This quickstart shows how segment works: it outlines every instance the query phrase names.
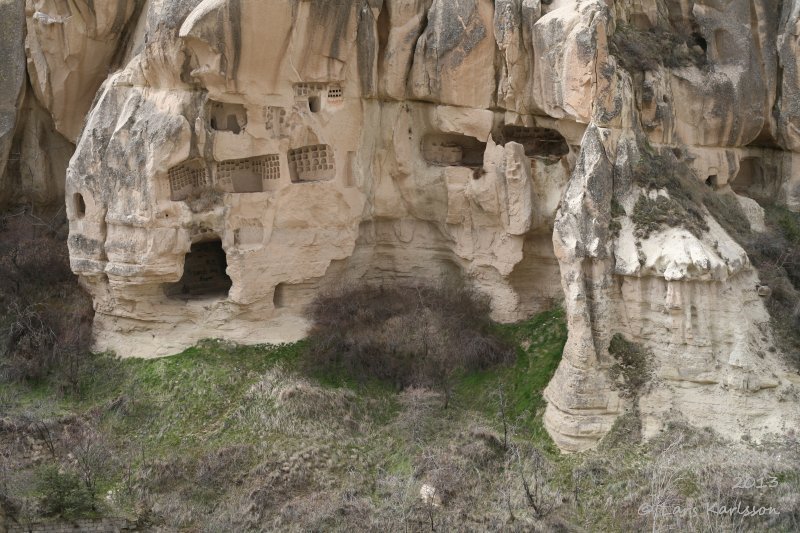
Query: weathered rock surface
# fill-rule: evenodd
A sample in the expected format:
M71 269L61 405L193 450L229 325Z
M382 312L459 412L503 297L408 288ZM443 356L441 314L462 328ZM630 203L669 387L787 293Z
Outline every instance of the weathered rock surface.
M52 115L56 130L73 143L77 140L84 118L88 112L95 93L108 74L114 53L124 41L123 33L135 8L136 0L105 0L101 2L90 0L26 0L26 18L27 28L26 47L31 85L37 98Z
M302 338L307 328L302 309L322 287L352 281L465 279L489 295L496 320L515 321L563 301L570 331L563 359L546 393L545 425L561 449L578 450L593 446L633 402L619 393L610 373L610 338L619 333L650 351L654 377L636 404L648 437L674 417L735 437L798 429L797 377L774 351L757 274L743 250L702 205L698 232L664 225L643 234L632 217L638 201L672 201L669 191L646 188L631 178L647 153L675 154L684 174L739 202L753 230L763 229L762 201L800 208L800 2L788 1L777 11L773 2L552 0L411 0L305 1L216 0L73 2L27 0L25 45L30 87L22 123L15 123L23 96L20 2L4 0L0 11L16 9L18 18L0 38L0 50L16 68L0 79L0 170L14 141L43 168L15 178L33 191L62 193L52 181L63 161L49 147L76 144L65 181L72 267L94 298L96 347L139 356L169 355L207 336L243 342L275 342Z
M24 12L22 0L1 0L0 5L0 61L3 67L0 71L0 200L5 201L11 196L11 188L4 178L4 171L9 159L20 106L23 98L26 80L25 73L24 29Z

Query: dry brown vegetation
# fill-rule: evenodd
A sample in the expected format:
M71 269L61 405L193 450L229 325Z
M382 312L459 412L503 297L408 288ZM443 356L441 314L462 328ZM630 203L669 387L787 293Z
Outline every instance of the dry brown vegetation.
M486 298L462 284L445 284L438 286L414 285L369 286L365 285L340 288L321 295L310 306L309 315L313 322L310 338L310 361L313 366L343 371L355 380L376 379L388 381L398 388L413 386L437 387L444 392L446 404L450 396L451 382L455 374L484 370L494 365L511 362L513 354L509 347L490 331L489 304Z
M615 358L615 362L609 370L609 374L620 390L620 396L627 398L637 397L651 376L651 363L652 355L640 345L629 341L622 335L618 333L612 337L608 350L610 355Z
M639 197L632 218L639 236L645 237L662 226L682 227L699 237L709 229L704 216L704 207L725 230L735 238L749 235L750 231L749 221L732 193L715 191L703 183L684 159L677 156L672 150L654 151L643 142L639 158L633 168L633 181L648 193L664 190L669 194L668 198L663 196L653 199L646 196Z
M150 361L124 360L86 354L75 370L74 389L68 388L57 365L33 378L16 377L0 383L0 505L7 516L20 521L92 516L122 516L147 529L202 531L575 531L668 531L796 531L800 525L800 450L796 435L758 444L725 442L712 433L674 423L648 444L641 444L642 421L635 410L621 418L597 451L560 456L541 427L542 391L556 366L567 335L563 312L555 310L514 326L491 325L484 302L460 288L359 288L326 295L312 308L330 335L306 344L245 347L209 340L175 357ZM646 353L618 337L612 343L620 385L635 395L647 377ZM447 384L444 388L423 358L441 346L431 339L439 330L445 338L467 337L466 354L448 352L432 367L447 362ZM750 516L713 512L725 508L775 509L773 514ZM387 364L386 353L412 354L386 369L362 358L370 354ZM789 260L779 263L787 280L796 273ZM320 348L346 347L348 360ZM783 221L785 238L793 240L792 221ZM763 250L766 259L776 261L773 251Z
M52 372L58 373L63 387L75 388L79 367L83 364L90 340L93 311L90 299L77 284L77 279L70 270L66 239L66 220L61 212L50 218L35 216L24 210L0 215L0 380L30 380L39 379Z
M705 41L698 34L688 34L671 27L656 27L648 30L644 30L625 25L619 25L612 36L610 46L611 52L624 68L632 72L651 71L661 67L678 68L692 65L702 69L707 63Z
M771 294L766 306L770 313L776 343L788 356L793 364L800 370L800 215L778 206L767 206L766 211L767 232L738 237L754 266L758 269L761 282L770 287Z
M0 387L0 408L5 414L0 431L0 500L7 514L22 522L47 516L123 516L147 529L204 531L576 531L692 530L697 531L796 531L800 493L798 445L795 437L758 444L725 442L709 432L674 424L647 445L639 443L640 422L634 412L621 419L597 451L560 456L541 429L541 388L549 376L536 381L542 359L563 346L563 314L550 313L526 325L509 326L519 359L513 368L498 367L455 380L449 407L445 410L442 391L410 386L399 392L383 385L335 382L324 372L308 375L304 344L279 347L239 347L211 340L175 357L147 361L98 359L85 378L86 400L61 395L45 396L41 386L30 389L21 382ZM778 515L747 517L708 513L706 509L739 504L773 507ZM651 508L672 509L676 506L698 509L692 516L647 512ZM768 489L735 488L740 479L765 478Z

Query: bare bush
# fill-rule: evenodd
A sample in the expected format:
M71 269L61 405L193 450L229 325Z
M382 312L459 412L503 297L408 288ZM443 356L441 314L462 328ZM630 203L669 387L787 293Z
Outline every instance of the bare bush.
M747 252L749 258L757 268L762 283L770 287L771 293L767 306L771 317L776 343L789 358L791 363L800 369L800 214L775 206L768 206L766 210L767 217L767 231L740 240Z
M620 396L624 398L635 398L640 394L641 390L649 380L651 375L650 364L651 355L641 346L628 340L621 334L617 333L611 339L608 351L615 358L615 362L609 370L609 375L620 390Z
M509 518L513 522L524 517L540 520L547 518L557 507L562 499L560 492L552 488L551 481L554 474L554 467L545 457L540 450L528 442L521 442L509 436L503 449L505 462L504 471L504 486L500 489ZM511 428L510 433L514 432L514 426L507 426L504 422L504 427Z
M462 285L443 285L437 287L408 285L347 287L319 296L308 309L314 324L310 334L312 363L316 366L340 369L356 379L378 379L388 381L400 389L411 386L436 387L444 393L445 406L450 402L451 378L455 373L482 369L509 361L513 352L490 332L489 307L486 299Z
M436 419L434 415L437 406L441 401L440 395L423 388L409 387L402 392L399 399L403 409L398 415L396 423L410 444L417 445L423 445L435 435L436 429Z
M67 462L78 475L83 484L88 495L93 503L99 500L99 484L104 475L111 469L114 457L104 435L88 424L73 424L65 426L62 441L69 451L66 457ZM94 504L92 510L98 510Z
M4 310L0 312L0 381L40 379L56 371L63 386L72 390L76 388L90 341L93 312L90 299L80 288L70 269L65 235L66 223L62 212L47 221L22 211L3 215L0 227L0 301Z

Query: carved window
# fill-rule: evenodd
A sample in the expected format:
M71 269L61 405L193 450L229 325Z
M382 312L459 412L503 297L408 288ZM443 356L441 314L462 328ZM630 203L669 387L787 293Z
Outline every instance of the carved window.
M299 83L294 85L295 97L306 97L323 92L325 89L325 84L319 83Z
M567 155L570 149L565 139L558 131L554 129L534 127L528 127L513 125L507 125L502 128L499 138L501 144L513 141L523 145L525 152L528 157L561 157Z
M333 102L338 102L342 100L343 96L343 91L340 85L332 85L328 87L328 91L327 95L328 101Z
M241 104L228 103L211 101L209 105L209 124L211 128L216 131L225 131L239 134L243 130L247 123L247 116L245 107Z
M83 197L80 193L75 193L73 196L73 205L75 216L78 218L83 218L86 213L86 206L85 201Z
M473 168L482 167L486 144L473 137L456 134L430 134L423 139L422 148L423 156L427 162L433 165L448 166L464 166Z
M217 180L223 189L237 193L260 192L264 190L264 181L280 180L280 163L277 153L263 156L220 162L217 166Z
M333 150L327 145L311 145L289 151L289 164L292 182L297 182L318 181L332 179L335 175L335 164Z
M282 132L286 124L286 109L279 107L268 107L266 111L266 129L278 137Z
M198 189L201 188L207 184L207 172L204 163L199 160L194 160L172 168L168 172L172 200L177 201L183 200Z

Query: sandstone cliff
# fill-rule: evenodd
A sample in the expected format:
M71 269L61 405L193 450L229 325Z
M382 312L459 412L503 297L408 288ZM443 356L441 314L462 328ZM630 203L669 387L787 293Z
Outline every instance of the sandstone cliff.
M754 232L764 228L760 201L800 209L800 1L722 0L350 0L181 0L115 1L2 0L0 47L8 67L0 78L0 164L3 196L43 203L66 196L72 266L94 298L96 347L128 355L167 355L208 336L243 342L275 342L302 338L306 324L301 310L322 287L350 281L466 279L490 296L495 319L512 322L564 301L570 334L562 362L547 391L546 425L559 447L573 451L593 446L628 408L641 412L646 436L656 434L672 417L716 429L728 437L798 429L798 376L774 345L758 275L715 205L729 206ZM652 375L648 388L634 399L625 396L611 377L610 341L617 333L649 350ZM59 179L75 142L65 184ZM667 209L675 223L663 223Z

